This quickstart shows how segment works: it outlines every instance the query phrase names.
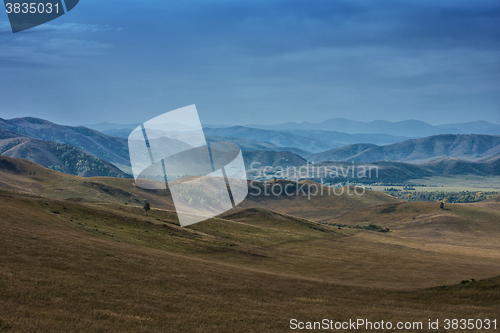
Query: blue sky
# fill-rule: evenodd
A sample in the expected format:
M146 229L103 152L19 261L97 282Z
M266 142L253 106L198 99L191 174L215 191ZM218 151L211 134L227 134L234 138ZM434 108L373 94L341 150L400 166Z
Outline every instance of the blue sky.
M69 125L105 122L128 123L143 122L162 113L196 103L203 124L268 124L296 121L318 122L337 117L366 121L381 119L393 121L416 119L436 124L484 120L500 124L500 1L337 1L333 0L287 1L237 0L129 1L80 0L79 5L69 13L47 24L12 35L5 12L0 14L0 118L34 116Z

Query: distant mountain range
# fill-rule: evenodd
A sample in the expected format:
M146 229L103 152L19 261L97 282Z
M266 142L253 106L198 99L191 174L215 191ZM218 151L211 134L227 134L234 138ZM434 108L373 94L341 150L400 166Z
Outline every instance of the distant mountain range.
M243 149L246 168L249 168L252 162L258 162L262 166L280 166L284 167L304 165L308 161L316 163L325 162L376 163L389 173L405 175L438 175L468 174L488 175L497 173L498 161L495 156L500 155L500 136L471 134L467 135L446 134L406 140L404 136L396 136L384 134L350 134L319 129L281 130L260 129L241 126L233 126L221 128L203 128L209 142L227 141L237 143ZM109 175L124 177L130 170L127 139L111 136L84 127L62 126L45 120L34 118L20 118L5 120L0 118L0 153L6 156L23 157L54 169L73 174L86 175ZM483 126L483 130L491 130L495 125L483 122L471 123L477 127ZM68 158L75 155L89 167L77 169L77 160ZM415 124L413 120L408 122L390 123L395 126ZM454 124L458 126L442 125L443 128L459 128L464 124ZM372 142L393 142L397 142L383 145ZM102 128L113 126L113 124L101 124ZM396 164L395 163L409 162L414 164ZM429 124L419 124L429 129ZM121 168L125 173L119 171L114 166ZM343 130L349 130L348 123Z
M298 123L294 122L272 125L258 125L254 124L246 126L254 128L278 130L311 130L334 131L352 134L382 134L418 138L435 135L444 134L475 134L500 135L500 125L491 123L484 121L479 121L456 124L447 124L434 126L422 121L414 120L410 120L394 122L379 120L368 122L363 122L350 120L343 118L334 118L318 123L312 123L306 122Z
M204 128L204 133L209 136L230 137L235 137L245 139L257 140L258 141L270 143L276 146L285 147L293 147L312 152L319 152L330 148L330 146L327 142L295 134L271 130L265 130L239 126L232 126L234 127L222 128Z
M241 148L243 150L253 151L258 150L275 150L279 148L279 147L269 142L263 142L251 139L247 139L236 137L232 137L212 136L206 135L207 142L230 142L238 144ZM132 128L122 128L116 129L112 128L103 130L102 133L111 136L115 136L123 139L127 139L133 129L137 127L136 124L132 124L123 126L136 126ZM96 131L101 131L97 128L107 128L108 126L112 127L114 124L103 123L94 125ZM302 151L297 148L290 147L289 146L290 150L295 149L300 152L306 155L310 155L310 152ZM117 127L121 125L116 124Z
M435 126L425 122L416 120L409 120L393 122L382 120L377 120L369 122L355 121L344 118L332 118L319 123L303 122L291 122L272 125L250 124L242 127L280 131L329 131L338 132L346 134L378 134L394 136L398 136L406 138L418 138L435 135L444 134L473 134L500 135L500 125L484 121L478 121L462 123L455 123L439 125ZM126 137L138 124L97 123L84 126L107 134ZM375 142L364 140L346 140L350 143L359 143L390 144L395 142ZM231 125L217 125L204 125L208 128L225 128L236 127ZM296 134L303 135L303 133L297 133Z
M291 152L293 148L302 150L302 152L294 151L300 155L305 156L314 153L336 148L355 143L370 143L378 145L385 145L403 141L413 137L409 136L397 136L386 134L350 134L336 131L322 130L305 130L301 129L287 130L275 130L271 128L265 129L256 128L241 126L223 126L219 127L204 127L204 132L208 141L220 141L222 137L229 138L227 141L239 144L242 150L256 150L261 149L265 150L284 151L279 148L286 148ZM133 128L122 128L119 126L133 126L137 124L122 125L116 124L102 123L100 124L91 125L96 130L103 128L102 132L108 135L120 137L127 139ZM239 143L234 140L239 138Z
M422 121L412 120L393 122L379 120L370 122L354 121L342 118L333 118L320 123L311 123L307 122L297 123L291 122L282 124L268 125L230 126L217 125L203 127L207 138L216 137L215 141L219 141L221 137L229 137L234 143L234 138L245 140L252 140L252 142L239 141L240 147L244 150L254 150L258 149L280 151L275 147L288 148L296 148L306 152L298 153L303 157L308 156L307 152L316 153L359 143L376 145L380 146L393 144L407 140L445 134L471 134L500 135L500 125L494 124L484 121L480 121L457 124L449 124L434 126ZM101 123L88 126L107 134L127 138L130 133L138 124L121 124Z
M140 123L119 124L106 122L103 122L99 123L82 125L84 126L91 129L104 133L107 131L113 131L128 130L129 132L136 128L136 127L140 126Z
M500 136L474 135L439 135L425 138L409 140L396 144L384 146L378 146L370 144L355 144L309 156L307 161L317 166L323 166L332 167L337 166L347 168L357 165L366 164L377 166L380 175L372 181L391 182L401 182L412 179L420 179L425 177L438 176L472 175L483 176L500 175ZM249 166L251 162L257 161L261 164L253 167L278 166L287 167L304 165L304 161L297 156L293 157L291 153L287 155L285 163L280 164L278 155L274 152L260 151L247 156Z
M468 160L476 160L495 155L500 153L500 136L478 135L451 135L440 135L417 139L407 140L402 142L384 146L380 146L361 144L356 144L308 156L309 160L314 162L329 161L345 161L362 163L380 161L396 161L419 162L440 157L453 157Z
M376 144L381 145L394 143L406 140L409 137L388 135L382 134L348 134L339 132L318 130L267 130L241 126L231 126L233 127L215 128L204 128L204 132L207 136L228 137L234 137L268 143L278 147L294 147L308 152L315 153L359 142ZM274 147L268 150L276 150ZM302 152L301 156L305 156Z
M124 178L128 178L129 176L110 163L102 159L96 157L80 149L70 145L55 142L36 139L20 134L4 130L0 130L0 154L9 157L23 158L54 170L66 173L85 177L102 176Z

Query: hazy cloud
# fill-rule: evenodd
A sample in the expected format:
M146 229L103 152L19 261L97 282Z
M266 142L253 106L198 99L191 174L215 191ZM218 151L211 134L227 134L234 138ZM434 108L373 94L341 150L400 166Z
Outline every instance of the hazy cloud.
M113 47L111 44L100 43L93 41L73 39L54 38L40 44L40 49L46 52L56 53L63 56L87 56L102 55L106 53L106 51Z
M261 117L265 122L304 121L305 114L319 121L338 116L364 120L383 119L399 120L413 118L439 123L451 117L458 121L483 119L500 123L500 2L488 0L464 2L435 0L404 1L258 0L246 1L206 0L122 2L121 6L96 0L87 0L86 5L50 23L14 37L8 25L0 24L0 67L10 69L0 75L12 78L4 90L3 102L20 110L37 110L39 115L65 117L67 123L79 122L90 114L108 122L119 116L124 122L139 122L142 115L152 117L160 110L173 109L194 103L199 104L200 116L216 119L218 123L254 123ZM23 70L36 64L58 64L61 68L53 71L50 80L64 89L64 108L47 102L13 99L8 92L22 89L25 80L34 80L33 73ZM44 84L44 71L38 72L38 89L46 95L54 94ZM76 110L74 114L65 111L70 106Z
M121 29L115 28L109 25L88 24L72 23L54 24L48 23L43 25L38 29L42 32L47 31L57 31L63 33L74 33L97 32L101 32L105 31L116 30L117 31Z

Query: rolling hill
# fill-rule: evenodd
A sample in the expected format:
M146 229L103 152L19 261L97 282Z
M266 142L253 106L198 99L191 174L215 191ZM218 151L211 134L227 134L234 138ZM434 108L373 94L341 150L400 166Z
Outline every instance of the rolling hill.
M480 163L469 161L448 157L440 158L424 162L419 165L421 165L436 172L436 174L441 175L466 175L471 174L484 176L490 174L486 163Z
M77 127L60 125L38 118L27 117L23 118L18 118L7 120L0 118L0 129L6 130L41 140L52 141L73 146L78 148L90 154L114 164L128 166L130 165L128 151L128 145L127 140L120 138L107 135L101 133L82 126Z
M12 190L59 199L81 199L95 201L106 201L116 203L142 206L143 200L148 200L154 208L173 209L173 202L168 190L146 190L136 186L133 179L123 179L106 177L92 178L84 178L57 172L43 167L35 163L22 159L0 156L0 186ZM291 214L304 218L317 219L327 216L334 216L351 209L394 202L399 202L399 200L380 192L369 192L361 196L355 196L349 195L347 189L341 193L339 188L336 195L324 188L321 196L321 185L312 182L298 183L279 179L277 182L265 182L249 181L249 195L236 209L253 207L273 209L280 213ZM288 195L283 191L278 195L271 195L272 186L285 188L289 184L286 190L294 195ZM30 175L29 171L36 171L36 175ZM351 188L349 193L353 193Z
M359 208L396 202L400 200L381 192L357 190L360 195L355 194L355 189L351 186L335 189L331 187L324 186L312 181L304 180L299 182L279 179L275 181L261 182L253 181L249 183L249 195L236 209L243 209L256 207L269 209L284 214L288 214L315 221L339 215L346 211L355 210Z
M92 177L86 178L55 171L25 159L0 156L0 188L33 195L65 200L76 200L103 201L142 206L144 200L148 200L153 207L159 207L167 209L173 209L173 203L165 191L145 190L136 186L133 179L110 177Z
M468 160L477 160L498 154L500 153L500 136L476 135L438 135L434 136L409 140L403 142L385 146L372 146L360 152L356 153L356 149L362 149L364 146L356 145L349 149L353 149L353 154L347 158L344 153L345 149L337 150L333 150L314 155L309 156L309 159L318 162L322 159L329 158L344 157L340 160L361 163L380 161L382 160L389 161L419 162L439 157L453 157Z
M444 210L440 208L439 203L431 202L404 202L360 209L355 212L347 212L325 222L351 226L356 225L366 225L373 224L393 230L401 237L417 241L423 241L429 244L435 243L448 245L457 247L462 246L484 247L485 250L494 251L497 246L492 247L500 232L500 209L483 209L477 204L470 205L452 204L445 204Z
M499 175L500 173L500 154L496 154L498 155L491 156L480 160L477 162L485 165L488 167L486 167L490 174L495 175Z
M468 161L455 158L445 157L432 160L421 163L420 165L433 171L438 175L467 175L490 176L500 175L500 154L499 154L477 161Z
M84 151L72 146L51 141L40 140L3 130L0 130L0 153L2 156L21 158L29 160L54 170L84 177L107 176L112 177L127 178L129 176L110 163L85 152Z

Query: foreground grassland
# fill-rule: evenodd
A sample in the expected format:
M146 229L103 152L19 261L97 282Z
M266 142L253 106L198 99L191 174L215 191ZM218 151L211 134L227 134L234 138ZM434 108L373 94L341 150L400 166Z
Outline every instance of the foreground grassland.
M228 212L224 219L213 219L184 229L174 224L172 211L153 210L145 218L140 209L123 205L58 200L5 192L0 196L2 238L0 254L0 328L10 332L79 331L124 332L276 332L287 331L291 317L306 321L328 318L339 320L361 318L398 321L426 321L430 318L493 318L500 313L500 278L486 279L500 273L499 243L494 239L495 223L489 216L499 213L495 209L470 206L457 206L459 216L484 213L488 222L483 225L480 217L473 227L487 236L472 240L462 239L463 245L440 242L437 235L432 244L425 244L409 231L389 234L337 229L259 208ZM440 213L429 207L406 208L397 206L395 214L412 215L415 209L424 214ZM477 281L461 285L460 281L470 279ZM461 232L453 229L452 239Z
M446 204L443 210L436 203L402 202L380 193L371 193L364 198L334 197L318 197L313 200L259 197L249 198L239 208L212 219L181 229L165 193L137 189L129 180L101 178L86 179L64 175L45 169L37 169L36 177L27 177L24 171L37 166L17 161L7 172L0 171L0 332L288 332L291 318L303 321L319 321L325 318L338 321L361 318L376 321L422 321L451 318L500 319L500 198L473 204ZM350 225L377 224L392 231L387 233L336 227L335 223ZM144 217L141 205L144 199L151 201L153 209Z

